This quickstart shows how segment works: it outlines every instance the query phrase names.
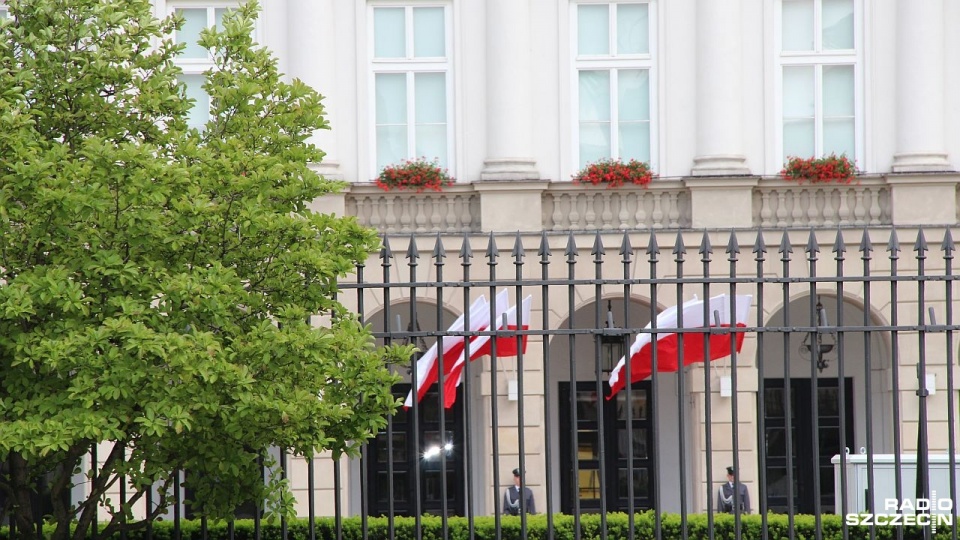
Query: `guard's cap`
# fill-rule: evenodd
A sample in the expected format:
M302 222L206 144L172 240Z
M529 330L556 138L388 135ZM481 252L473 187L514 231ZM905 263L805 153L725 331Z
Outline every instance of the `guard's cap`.
M522 476L521 475L521 471L519 468L515 468L512 472L513 472L513 476L518 477Z
M733 466L729 466L726 468L728 476L729 475L735 475L735 470Z

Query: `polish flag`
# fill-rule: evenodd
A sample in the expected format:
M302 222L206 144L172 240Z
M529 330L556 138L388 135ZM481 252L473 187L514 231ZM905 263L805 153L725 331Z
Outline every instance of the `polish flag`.
M745 327L752 295L735 295L735 320L731 321L731 297L725 293L709 299L707 313L710 320L704 321L704 301L695 297L679 306L673 306L660 313L656 318L657 326L656 343L658 372L677 372L681 366L679 343L683 343L682 366L706 361L706 354L704 333L682 333L670 332L675 329ZM651 376L653 371L652 362L654 333L640 333L630 348L631 382L641 381ZM730 355L733 348L740 352L745 334L741 332L709 333L709 360L716 360ZM609 383L611 390L608 400L626 386L626 357L622 357L610 376ZM679 312L682 312L682 327L679 326ZM652 324L648 324L644 330L652 329ZM713 320L716 312L720 321Z
M464 336L442 336L417 362L417 402L421 401L428 390L438 380L438 344L442 351L445 376L449 374L457 358L461 356L464 349ZM474 301L469 310L471 331L481 331L489 326L490 308L485 296L481 295L478 299ZM446 331L451 332L460 332L464 330L465 316L461 315ZM412 407L413 394L412 389L408 394L404 403L405 408Z
M494 326L497 330L525 330L529 329L532 296L528 296L521 302L520 321L517 320L518 316L516 305L506 308L508 300L507 290L498 294L496 301L496 318ZM456 388L461 384L462 374L466 361L466 351L462 351L445 382L445 407L450 408L455 403L456 395ZM518 356L518 341L516 336L495 338L497 357L507 357ZM492 354L491 336L479 336L471 341L470 360L474 360L482 356ZM527 335L521 336L520 351L526 353Z

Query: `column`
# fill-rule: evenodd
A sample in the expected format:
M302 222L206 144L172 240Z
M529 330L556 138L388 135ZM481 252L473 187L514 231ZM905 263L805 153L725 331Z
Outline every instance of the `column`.
M289 16L287 22L288 79L297 78L323 95L326 119L333 125L336 100L335 92L338 79L336 75L336 33L334 27L335 11L334 0L286 0L289 4ZM327 154L321 163L316 165L315 169L326 177L341 179L342 175L339 165L337 140L332 130L318 130L309 140Z
M532 99L530 21L530 0L486 0L487 157L481 175L481 179L510 180L539 179L539 175L533 155L532 133Z
M894 156L893 172L922 172L950 170L945 147L944 104L945 41L943 0L925 0L920 2L896 2L897 20L896 36L897 58L896 76L897 152Z
M697 41L696 47L697 77L696 101L697 129L696 139L697 151L692 171L693 176L724 176L749 174L743 150L742 118L743 114L741 16L741 0L698 0L696 15Z

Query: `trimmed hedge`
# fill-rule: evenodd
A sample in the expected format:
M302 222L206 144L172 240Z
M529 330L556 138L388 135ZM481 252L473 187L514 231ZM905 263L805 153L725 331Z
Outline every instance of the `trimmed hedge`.
M653 511L634 515L634 533L630 535L628 515L621 513L609 513L606 517L608 538L631 538L642 540L655 538L655 521ZM436 516L425 516L421 519L423 540L469 540L468 521L463 517L447 518L447 534L444 535L442 519ZM733 515L719 514L714 516L713 533L716 540L735 540L735 523ZM768 514L766 539L775 540L788 539L788 515ZM823 515L821 519L822 539L827 540L842 540L842 515ZM601 538L601 520L598 514L587 514L580 517L581 539L596 540ZM555 513L553 521L556 540L574 540L574 517ZM760 515L745 515L741 521L741 540L763 539ZM475 539L492 540L496 538L496 522L493 516L474 517ZM702 514L687 515L687 533L690 538L706 538L709 532L707 515ZM394 537L398 540L412 540L416 538L414 517L395 517L394 522ZM813 538L815 534L815 518L809 515L798 515L794 518L795 538L799 540ZM661 519L662 539L681 538L681 520L678 514L662 514ZM367 519L368 539L390 539L388 518L372 517ZM527 539L546 540L546 515L527 516ZM521 538L521 519L514 516L502 516L501 520L502 540L516 540ZM351 517L342 519L343 540L363 540L361 517ZM323 540L336 540L335 520L331 517L316 518L316 537ZM288 540L308 540L308 522L305 518L288 522ZM255 539L253 520L237 520L234 525L234 539L239 540ZM202 540L201 522L183 520L180 529L183 540ZM158 522L153 525L152 537L157 540L172 540L174 536L173 522ZM207 537L211 540L228 540L228 528L225 522L207 524ZM261 525L261 539L266 540L281 540L280 524L263 521ZM869 540L871 531L869 527L849 527L849 539L854 540ZM880 540L896 539L897 527L875 527L875 537ZM923 539L923 527L903 527L905 540ZM951 528L940 525L932 538L945 540L951 537ZM130 540L144 539L144 530L128 534ZM9 528L0 528L0 540L9 540Z

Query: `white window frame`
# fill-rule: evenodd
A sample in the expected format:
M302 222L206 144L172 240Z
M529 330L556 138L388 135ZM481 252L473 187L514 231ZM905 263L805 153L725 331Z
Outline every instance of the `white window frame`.
M367 22L368 78L367 87L368 123L369 127L368 140L368 168L371 178L376 178L380 172L377 162L376 93L376 75L380 73L406 74L407 122L407 159L422 157L415 154L416 138L414 74L419 73L445 73L446 105L445 109L447 133L446 142L447 162L444 166L452 176L456 177L455 110L455 96L453 32L454 26L453 6L451 2L394 2L381 0L367 3ZM407 58L375 58L375 46L374 11L378 8L403 8L405 12L405 47ZM413 12L414 8L443 8L445 33L444 44L445 57L414 57Z
M822 0L814 0L814 51L783 51L783 0L776 1L774 10L775 68L775 159L773 165L778 172L788 157L784 152L783 123L783 73L785 67L814 66L814 141L815 157L823 157L823 101L822 68L826 66L853 66L854 80L854 114L854 156L849 156L862 169L865 153L865 96L863 47L864 41L864 9L863 0L853 0L854 34L854 49L840 50L822 50ZM805 158L811 156L796 156Z
M618 116L617 76L620 70L648 70L650 131L649 165L655 172L659 165L659 120L658 75L657 64L658 22L657 3L653 0L578 0L570 3L569 28L571 59L571 105L570 109L571 143L570 150L572 171L564 177L568 178L580 169L579 71L610 71L611 137L611 158L615 159L619 157L618 125ZM578 6L591 4L600 5L644 4L648 5L648 54L633 54L579 55L579 29ZM613 15L607 18L610 26L608 51L615 51L617 18Z

